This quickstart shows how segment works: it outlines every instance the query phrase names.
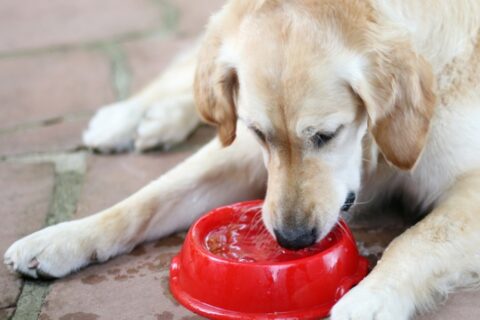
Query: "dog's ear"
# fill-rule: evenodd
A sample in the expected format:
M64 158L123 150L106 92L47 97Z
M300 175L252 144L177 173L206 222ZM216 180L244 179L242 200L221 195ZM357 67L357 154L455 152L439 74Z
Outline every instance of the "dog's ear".
M409 170L413 168L419 159L426 142L436 101L434 92L435 88L435 80L430 66L422 57L415 54L408 44L395 42L388 45L386 50L377 51L369 54L370 66L368 74L364 74L363 79L352 86L365 105L369 118L369 129L382 154L389 163L403 170Z
M232 68L219 61L219 54L221 46L221 36L214 30L204 38L203 46L200 51L194 85L194 90L197 109L202 118L207 122L217 127L219 138L221 142L224 146L228 146L235 140L236 134L236 126L237 120L236 103L239 85L236 71Z

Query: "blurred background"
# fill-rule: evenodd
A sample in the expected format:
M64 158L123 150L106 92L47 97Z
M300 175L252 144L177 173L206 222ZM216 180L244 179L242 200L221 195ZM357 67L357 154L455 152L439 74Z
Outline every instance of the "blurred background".
M74 218L80 218L108 207L123 199L194 152L214 134L211 128L201 127L184 143L170 150L145 154L99 155L84 149L81 144L81 134L89 119L100 106L124 99L144 86L162 71L176 54L191 45L202 31L210 14L221 6L223 0L0 0L0 256L17 239L45 226ZM31 320L94 320L125 319L183 320L200 319L177 304L170 295L168 287L168 265L184 240L180 234L169 238L140 246L131 253L114 259L106 264L94 266L61 280L50 282L24 280L10 273L0 263L0 319ZM389 241L406 227L401 220L376 218L367 224L352 226L363 251L374 264ZM480 295L461 293L453 296L446 306L424 319L477 319L480 313L478 303Z

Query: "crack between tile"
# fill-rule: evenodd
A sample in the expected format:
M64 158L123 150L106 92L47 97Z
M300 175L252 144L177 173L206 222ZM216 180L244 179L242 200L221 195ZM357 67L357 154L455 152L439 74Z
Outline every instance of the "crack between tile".
M9 305L1 307L0 306L0 311L10 309L12 309L16 307L16 303L14 304ZM18 296L17 299L18 301ZM23 288L23 285L22 286Z
M10 320L13 315L13 313L15 309L15 305L7 307L4 307L0 308L0 319L5 320ZM8 316L9 314L10 312L10 316Z
M0 307L0 310L3 310L13 308L17 305L15 304L11 304L13 305L9 305L2 307Z
M27 49L23 49L4 52L0 52L0 59L11 58L27 57L42 54L57 53L68 52L78 50L88 50L97 49L110 44L115 44L124 42L137 40L155 35L160 35L166 33L167 30L164 30L164 23L160 23L160 24L149 29L129 32L107 39L88 41L77 44L64 44L45 47Z
M38 128L47 127L60 124L64 122L70 122L74 121L88 118L92 116L93 112L89 111L84 111L86 112L81 112L65 115L33 121L15 125L10 127L0 128L0 135L14 133L28 130Z

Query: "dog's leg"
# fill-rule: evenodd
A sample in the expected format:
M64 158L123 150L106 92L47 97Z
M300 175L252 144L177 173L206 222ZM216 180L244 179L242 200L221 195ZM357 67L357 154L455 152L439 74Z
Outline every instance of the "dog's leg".
M177 58L167 70L149 86L137 95L125 101L120 102L101 108L92 119L83 135L84 144L88 147L106 152L127 150L133 147L141 151L160 145L168 147L182 141L198 126L200 121L195 111L193 93L193 81L198 50L198 45L195 46Z
M332 320L350 320L354 319L365 320L385 320L408 319L417 311L432 309L439 298L443 298L456 287L468 287L480 284L480 199L477 195L480 191L480 170L473 171L458 179L449 192L440 199L436 208L423 220L392 242L377 266L368 277L337 303L332 312Z
M222 148L216 138L196 154L135 194L117 205L98 214L79 220L63 223L41 230L14 243L5 254L5 263L18 272L34 277L45 275L60 277L96 261L102 262L116 255L129 251L136 245L144 241L166 236L178 230L184 230L203 213L212 208L238 201L262 197L265 186L266 174L258 144L250 134L239 128L239 135L234 144L227 148Z

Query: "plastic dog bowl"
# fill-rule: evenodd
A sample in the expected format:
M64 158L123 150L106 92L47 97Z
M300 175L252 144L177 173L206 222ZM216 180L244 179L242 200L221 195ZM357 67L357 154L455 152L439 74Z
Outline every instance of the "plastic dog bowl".
M214 210L200 219L191 227L181 251L172 261L170 272L170 288L176 299L187 308L210 319L316 319L328 316L332 307L344 294L367 275L368 261L359 255L351 232L343 221L322 241L312 247L298 251L291 251L281 248L265 228L261 219L261 209L262 201L251 201L228 206Z

